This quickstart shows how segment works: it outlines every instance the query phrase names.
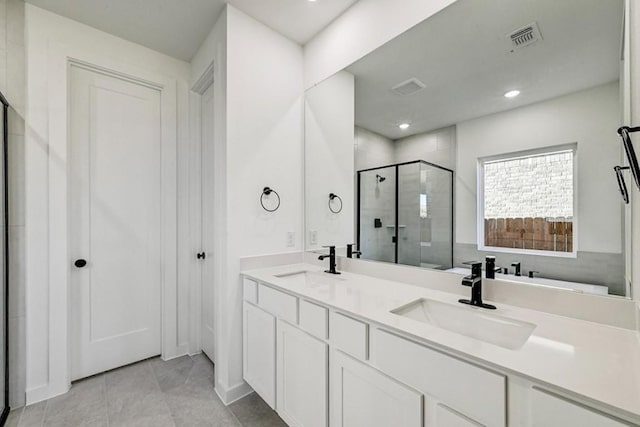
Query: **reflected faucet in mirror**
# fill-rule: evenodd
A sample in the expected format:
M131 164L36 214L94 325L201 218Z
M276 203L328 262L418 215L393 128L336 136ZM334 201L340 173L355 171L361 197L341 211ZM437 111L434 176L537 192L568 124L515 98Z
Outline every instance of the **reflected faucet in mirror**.
M356 246L356 243L351 243L346 245L347 249L347 258L353 258L355 254L355 256L356 258L360 258L361 253L362 255L361 251L352 249Z

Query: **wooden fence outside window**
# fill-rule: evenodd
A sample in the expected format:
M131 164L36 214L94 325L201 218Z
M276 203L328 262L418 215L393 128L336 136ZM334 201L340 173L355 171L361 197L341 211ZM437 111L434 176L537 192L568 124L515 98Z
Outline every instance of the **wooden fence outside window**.
M573 227L572 218L537 218L486 218L484 230L485 246L563 252L573 252Z

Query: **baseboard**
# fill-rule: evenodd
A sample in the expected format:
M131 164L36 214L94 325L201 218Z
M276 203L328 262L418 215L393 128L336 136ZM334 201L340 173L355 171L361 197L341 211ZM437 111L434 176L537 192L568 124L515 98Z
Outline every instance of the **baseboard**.
M215 389L216 393L224 404L227 406L238 400L239 400L253 392L253 390L245 381L229 388L225 388L222 384L216 383Z
M189 348L188 344L185 343L175 347L171 350L173 350L170 354L161 356L162 360L166 361L170 360L190 354L189 353Z
M26 391L26 406L43 401L47 400L54 397L67 393L70 389L70 384L53 386L50 384L47 384L35 387Z

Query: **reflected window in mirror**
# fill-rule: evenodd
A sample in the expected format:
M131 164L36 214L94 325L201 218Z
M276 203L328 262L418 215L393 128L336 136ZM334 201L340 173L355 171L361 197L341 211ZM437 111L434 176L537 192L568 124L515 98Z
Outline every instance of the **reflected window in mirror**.
M478 207L480 211L478 227L478 242L480 249L519 253L535 253L540 255L575 256L574 245L576 234L574 209L575 187L574 146L552 147L532 152L516 152L479 160Z

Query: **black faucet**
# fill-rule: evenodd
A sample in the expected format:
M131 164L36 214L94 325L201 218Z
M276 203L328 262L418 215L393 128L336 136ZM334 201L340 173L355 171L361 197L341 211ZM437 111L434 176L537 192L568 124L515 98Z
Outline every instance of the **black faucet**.
M326 273L335 274L341 274L340 272L336 271L336 253L335 246L328 246L329 250L329 254L327 255L321 255L317 258L320 260L324 260L326 258L330 258L329 265L329 270L325 270Z
M521 276L521 263L519 262L514 262L510 265L514 267L515 267L515 276Z
M356 245L355 243L351 243L346 245L347 249L347 258L353 258L355 254L356 258L360 258L361 253L362 255L361 251L354 251L353 249Z
M464 304L468 304L473 306L490 309L496 309L495 305L485 304L482 300L482 262L476 262L472 264L472 271L470 276L467 276L462 279L462 285L472 287L471 299L460 299L459 302Z
M495 279L495 273L498 272L502 273L502 268L498 267L495 267L495 256L486 256L486 258L485 275L487 279Z
M534 278L534 275L540 272L536 271L532 271L534 270L530 271L529 270L528 277L530 278Z

